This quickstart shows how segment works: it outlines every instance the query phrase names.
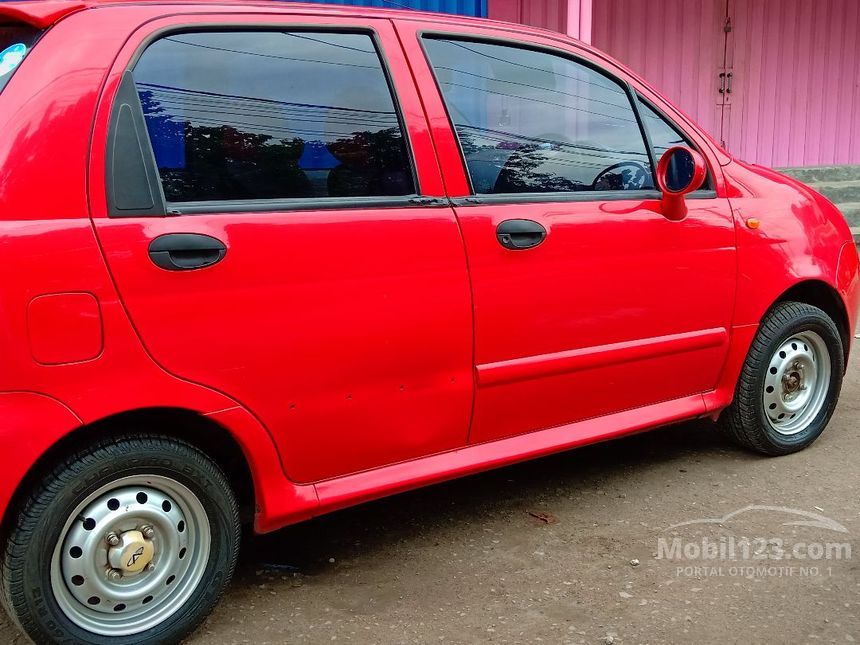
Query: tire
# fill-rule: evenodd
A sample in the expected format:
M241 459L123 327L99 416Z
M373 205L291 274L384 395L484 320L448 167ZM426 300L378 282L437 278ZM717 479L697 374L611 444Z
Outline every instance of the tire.
M236 501L222 470L198 449L182 441L162 436L125 437L104 440L71 455L45 476L19 507L17 518L9 530L2 557L2 601L10 617L35 643L115 643L121 645L177 642L198 627L218 601L233 575L240 541L240 526Z
M804 449L816 440L827 426L838 401L845 366L843 343L837 326L825 312L811 305L795 302L783 302L775 306L765 317L752 344L740 375L733 402L720 417L719 424L723 433L742 446L766 455L784 455Z

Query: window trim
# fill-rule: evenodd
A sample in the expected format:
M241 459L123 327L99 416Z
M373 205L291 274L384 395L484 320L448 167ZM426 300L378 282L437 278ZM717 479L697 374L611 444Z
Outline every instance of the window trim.
M390 68L390 63L377 30L371 25L340 26L316 23L264 22L257 23L207 22L198 24L172 25L155 30L142 39L122 71L122 79L127 74L134 78L134 69L145 52L153 43L170 35L213 32L293 32L330 34L337 33L363 34L369 37L377 53L405 144L407 159L415 193L401 196L339 197L230 200L214 200L183 202L171 202L166 200L148 129L145 130L144 159L147 175L154 169L163 207L154 212L141 212L117 209L113 195L113 155L111 142L115 139L118 115L119 95L113 97L106 141L105 176L108 218L137 217L158 217L205 214L225 214L239 212L266 212L351 209L379 207L393 208L398 207L435 206L437 200L422 196L413 144ZM138 95L134 118L145 119Z
M564 49L539 43L518 40L506 37L432 29L416 31L420 47L435 84L435 89L442 101L448 122L457 144L464 172L471 194L465 197L453 198L452 203L458 206L470 206L482 204L502 204L609 201L660 199L662 195L657 189L647 189L623 191L581 191L526 193L505 193L483 194L476 193L464 151L452 117L449 102L442 90L439 78L425 45L426 39L454 40L492 44L534 51L564 58L590 69L604 76L622 88L633 112L643 140L648 158L652 165L652 173L656 175L656 162L648 133L639 110L638 93L629 81L619 78L608 70L592 61ZM716 191L708 187L686 194L686 199L716 199ZM710 181L711 172L708 167L709 186L714 184ZM690 139L684 133L685 141ZM662 110L656 110L662 116Z
M658 200L662 199L662 193L655 189L640 189L642 190L616 191L579 191L561 192L484 194L453 198L449 201L455 206L464 207L487 205L545 203L581 203L619 201L637 201ZM717 197L717 191L701 189L684 195L685 199L713 199Z

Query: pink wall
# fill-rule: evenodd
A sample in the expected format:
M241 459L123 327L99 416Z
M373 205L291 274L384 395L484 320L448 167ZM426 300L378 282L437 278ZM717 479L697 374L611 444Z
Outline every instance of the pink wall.
M592 43L593 7L593 0L569 0L567 14L567 27L566 34L588 43Z
M729 149L740 157L773 166L823 165L860 163L860 7L860 1L847 0L730 0L733 29L729 37L728 66L733 73L734 87L724 121L724 139Z
M714 86L723 58L725 0L660 0L660 11L655 10L655 3L636 0L595 0L594 8L592 41L595 46L610 54L640 74L675 104L680 107L718 140L720 135L720 114L717 106L718 94ZM667 36L667 34L680 34L680 38Z
M860 0L488 0L489 17L553 29L595 44L640 74L739 157L771 167L860 163ZM732 73L732 93L720 93L719 73ZM731 18L731 30L727 35L723 28L727 17Z
M567 7L570 0L488 0L488 18L546 28L565 33L567 29Z
M632 67L740 158L774 167L860 163L860 2L853 0L594 0L593 44ZM719 94L719 72L732 73L732 94ZM726 16L731 18L731 32L723 32Z

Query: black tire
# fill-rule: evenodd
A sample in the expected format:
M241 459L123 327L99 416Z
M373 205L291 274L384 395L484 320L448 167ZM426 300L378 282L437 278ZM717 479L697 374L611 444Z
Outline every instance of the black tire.
M834 321L821 309L804 303L784 302L776 305L765 317L752 344L739 378L733 402L720 416L719 425L724 434L742 446L765 455L775 456L789 454L804 449L816 440L827 426L837 404L844 373L844 352L842 339ZM814 332L825 342L830 361L830 380L822 407L805 428L793 435L780 434L769 422L763 399L766 375L771 358L789 338L804 332Z
M234 570L240 542L240 527L237 504L228 481L217 465L198 449L183 441L161 436L141 436L103 440L66 458L45 476L18 508L17 517L8 531L2 559L2 601L8 614L35 643L100 643L133 644L176 643L198 627L215 606L230 580ZM208 557L202 575L196 587L189 585L189 595L179 610L142 632L120 636L105 636L84 629L70 619L58 603L51 580L52 557L71 513L89 496L120 478L141 475L170 478L193 493L206 511L210 536Z

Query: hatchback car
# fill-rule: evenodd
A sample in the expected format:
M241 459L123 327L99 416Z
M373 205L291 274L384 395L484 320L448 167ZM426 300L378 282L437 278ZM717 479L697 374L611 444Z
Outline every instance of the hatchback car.
M734 441L767 455L782 455L806 447L821 434L835 409L858 311L858 254L843 216L822 196L783 175L735 160L641 79L602 53L561 35L516 25L411 12L272 3L43 1L0 3L0 339L4 367L0 375L0 507L3 511L2 598L11 617L35 642L174 642L192 631L212 609L232 577L243 523L262 533L383 495L683 420L709 417Z

